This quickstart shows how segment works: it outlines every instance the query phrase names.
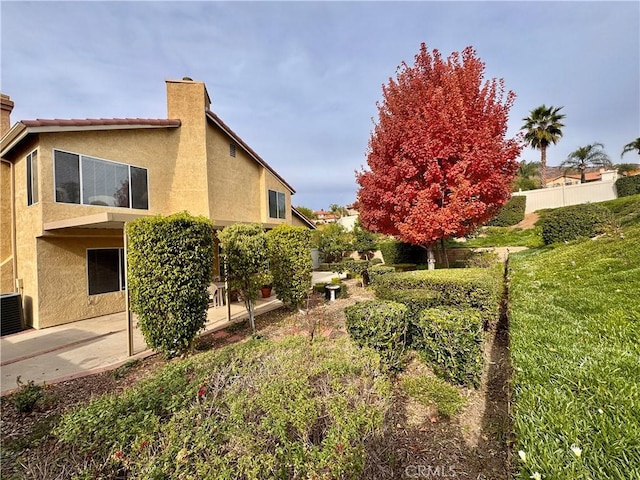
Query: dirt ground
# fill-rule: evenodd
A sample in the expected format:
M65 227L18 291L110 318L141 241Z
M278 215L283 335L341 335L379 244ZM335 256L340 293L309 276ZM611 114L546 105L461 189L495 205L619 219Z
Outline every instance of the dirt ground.
M526 214L523 220L514 226L514 228L527 229L533 228L538 220L539 218L539 214L535 212L530 213Z
M453 419L440 417L409 398L398 393L385 435L375 441L379 444L370 451L363 478L372 479L428 478L445 478L483 480L505 480L509 478L510 452L509 387L510 370L508 346L507 318L503 317L492 331L487 332L485 347L485 369L480 390L461 389L466 401L464 411ZM60 469L46 463L56 454L55 439L48 433L64 411L105 393L121 391L136 383L167 362L160 356L156 355L110 372L106 372L48 386L45 398L32 413L20 413L13 404L11 395L1 399L2 478L27 478L48 479L61 478ZM371 290L362 288L356 280L348 280L348 296L329 303L317 294L311 299L307 313L292 313L280 308L256 318L258 334L275 339L295 334L333 337L346 335L344 323L344 307L373 297ZM195 342L194 353L246 340L251 335L246 322L201 337ZM408 368L425 369L424 365L414 361Z

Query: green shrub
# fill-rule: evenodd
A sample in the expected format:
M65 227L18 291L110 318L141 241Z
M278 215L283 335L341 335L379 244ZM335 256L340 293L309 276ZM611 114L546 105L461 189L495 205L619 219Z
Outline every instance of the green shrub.
M396 272L403 272L416 270L417 265L414 263L399 263L398 264L394 264L390 265L395 269Z
M313 242L317 247L323 261L328 263L341 261L345 253L351 249L351 239L349 234L342 225L335 223L324 225L313 232Z
M43 396L43 387L40 385L36 385L32 379L25 384L19 381L19 387L12 397L12 401L17 410L24 413L32 412L36 404Z
M599 205L605 207L611 211L622 228L634 225L640 225L640 194L631 196L625 197L599 203Z
M478 268L427 270L399 273L387 274L377 278L373 285L377 297L381 298L402 300L404 294L396 293L402 290L417 290L419 296L425 291L433 292L440 305L448 305L462 307L470 307L479 310L486 324L492 323L497 320L502 281L502 267L498 264L492 268ZM426 296L424 301L431 301L430 296Z
M273 284L277 297L287 306L295 308L303 304L311 287L311 277L312 263L310 249L311 231L304 227L298 227L282 224L267 233L267 243L269 255L269 268L273 278Z
M131 310L137 315L140 328L148 346L169 356L187 350L198 332L205 326L213 261L213 242L212 223L204 217L194 217L184 212L167 217L160 216L141 218L127 224L128 247L127 251L128 271L128 285L131 302Z
M600 205L588 203L556 209L545 214L542 223L542 236L543 240L546 245L554 243L570 241L581 238L591 238L600 234L615 223L614 215L606 208Z
M490 226L504 227L516 225L523 220L525 216L526 200L526 196L522 195L514 195L501 209L497 215L486 224Z
M92 455L97 471L85 471L86 478L188 478L230 480L235 479L331 478L354 479L362 478L365 461L375 439L383 435L392 392L389 380L380 374L380 358L372 349L358 349L347 337L329 342L320 338L310 345L307 338L300 336L276 342L255 340L208 352L166 367L156 376L137 385L122 394L99 399L64 415L57 432L63 444L74 450Z
M251 327L255 334L254 307L259 294L259 290L264 283L265 277L268 273L268 252L266 235L259 224L234 224L224 228L218 235L227 267L227 279L230 289L237 291L247 310Z
M482 343L483 339L483 324L480 314L476 310L467 308L431 308L422 311L416 326L416 332L412 340L412 347L431 365L438 376L454 383L475 387L479 386L483 363Z
M380 276L396 272L395 271L395 268L382 264L378 264L373 266L369 269L370 282L373 284Z
M475 251L470 253L468 257L464 259L464 266L468 268L489 268L493 266L500 261L498 254L492 251Z
M346 328L351 338L360 346L370 347L378 351L383 361L390 370L397 370L402 367L407 341L408 318L407 313L407 307L396 302L380 301L373 300L359 303L345 308L346 322Z
M348 294L348 286L344 283L340 282L336 284L340 286L340 291L336 295L337 298L347 298ZM313 288L315 292L325 295L326 293L325 287L330 283L321 282L314 285Z
M634 176L622 177L616 180L615 184L618 197L622 197L640 194L640 175L636 175Z
M435 407L438 413L448 417L452 417L461 411L464 404L464 400L457 389L441 379L423 376L417 377L402 377L400 384L402 389L405 393L413 398L426 407Z
M394 264L401 264L405 263L422 264L426 263L426 250L422 247L394 240L389 240L391 241L379 242L379 248L383 257L384 263L389 265Z

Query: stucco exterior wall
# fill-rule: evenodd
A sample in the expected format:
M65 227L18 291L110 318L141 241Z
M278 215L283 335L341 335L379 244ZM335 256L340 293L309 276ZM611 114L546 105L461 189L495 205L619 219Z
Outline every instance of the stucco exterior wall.
M263 169L264 172L262 180L262 208L263 222L268 223L277 223L275 224L285 223L292 224L291 199L291 192L285 185L270 172L266 169ZM271 218L269 215L268 190L280 192L285 194L285 203L286 201L285 212L286 218L284 219Z
M230 155L230 147L231 139L216 126L209 124L207 130L207 164L208 196L210 217L213 221L232 222L259 222L263 218L261 214L261 204L260 179L262 167L252 160L238 145L235 158Z
M36 148L37 144L33 141L26 145L15 157L13 162L15 189L15 196L14 200L16 228L15 232L16 246L16 268L15 276L19 284L18 292L22 295L25 322L29 325L37 324L37 300L38 294L36 248L36 236L41 233L42 217L42 190L38 195L38 203L27 206L27 188L26 156ZM37 165L39 176L42 169L42 163L40 159L40 152L38 148L38 158Z
M175 157L177 146L177 135L175 129L143 129L139 130L113 130L84 132L80 134L72 132L40 135L39 161L40 165L40 188L44 223L108 211L130 212L156 214L160 213L165 214L171 211L173 182L172 178L175 174ZM53 149L85 155L105 160L147 168L149 196L149 210L127 209L116 207L59 203L55 201Z
M87 248L123 248L121 232L117 230L112 232L101 232L111 237L84 238L62 237L37 239L38 277L39 292L38 299L38 314L36 328L43 328L122 311L125 309L125 295L123 291L94 295L88 295L87 258Z
M167 81L167 114L169 119L180 119L182 125L177 131L177 143L175 147L175 154L171 156L173 163L172 174L168 208L172 213L186 210L195 215L210 216L209 203L207 196L207 143L205 106L208 106L208 97L204 83L189 81Z
M15 291L13 266L13 253L12 244L13 240L12 219L12 182L11 180L12 168L10 164L4 162L0 162L0 293L9 293Z

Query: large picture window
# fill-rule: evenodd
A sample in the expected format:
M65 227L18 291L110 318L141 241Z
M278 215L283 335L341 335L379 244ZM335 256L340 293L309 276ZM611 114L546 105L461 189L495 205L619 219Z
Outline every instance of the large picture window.
M269 190L269 214L270 218L286 219L286 198L284 193L271 190Z
M142 209L148 209L148 193L147 170L143 168L72 153L54 150L56 201L62 203L68 203Z
M124 262L124 250L121 248L108 248L106 249L87 249L87 256L88 289L89 295L93 295L124 290L126 284Z
M38 196L39 191L38 186L38 174L37 155L37 151L34 151L28 155L26 159L27 177L27 205L31 205L38 202Z

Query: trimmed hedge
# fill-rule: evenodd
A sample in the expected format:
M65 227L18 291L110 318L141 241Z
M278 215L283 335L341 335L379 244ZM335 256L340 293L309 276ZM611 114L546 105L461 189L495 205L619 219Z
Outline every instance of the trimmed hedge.
M427 362L431 364L436 374L442 378L457 384L479 387L483 364L482 344L483 340L483 324L481 316L477 310L466 308L431 308L422 311L416 325L416 331L412 340L412 346Z
M126 229L128 240L127 258L128 266L128 284L131 302L131 309L138 317L138 323L148 346L170 357L188 350L197 333L204 327L206 320L213 261L213 224L204 217L194 217L185 212L165 217L159 216L141 218L127 224Z
M312 276L312 262L310 250L311 231L304 227L299 227L282 224L266 233L269 258L269 267L273 277L273 284L277 297L286 305L293 308L300 306L304 303L311 286Z
M612 212L605 207L600 205L587 203L556 209L545 214L542 222L542 237L545 245L561 242L569 241L581 238L591 238L602 233L610 226L615 224L615 218Z
M348 288L346 284L341 282L342 283L330 283L322 282L314 284L313 288L316 293L326 294L325 287L332 284L340 286L340 290L336 296L340 298L346 298L348 295Z
M393 267L382 264L378 264L373 266L369 269L370 282L373 284L380 276L395 273L395 268Z
M389 240L391 241L379 242L379 248L383 257L384 263L389 265L394 264L422 264L426 263L426 249L418 246L407 243L394 240Z
M501 209L497 215L486 224L489 226L493 226L504 227L516 225L524 219L526 204L526 196L522 195L514 195Z
M414 303L421 295L425 295L423 302L430 302L430 296L423 292L431 292L438 300L440 305L448 305L460 307L469 307L478 309L487 325L497 320L501 290L502 269L499 264L493 268L477 268L429 270L387 274L376 278L374 288L377 297L404 303L409 297ZM417 291L413 297L408 296L407 291Z
M640 175L634 175L636 176L622 177L615 181L615 185L618 197L623 197L638 194L640 194Z
M381 359L389 370L399 370L402 366L407 345L408 315L406 306L396 302L373 300L355 304L345 308L346 328L350 336L358 345L372 348L379 352Z

